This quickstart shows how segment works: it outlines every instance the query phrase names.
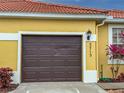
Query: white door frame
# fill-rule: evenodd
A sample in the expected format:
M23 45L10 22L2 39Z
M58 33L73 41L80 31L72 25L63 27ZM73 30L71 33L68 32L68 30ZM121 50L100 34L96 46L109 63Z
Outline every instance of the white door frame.
M82 81L86 83L89 82L96 82L97 78L97 71L96 70L92 70L88 71L86 69L86 33L84 32L48 32L44 31L40 32L34 31L36 32L25 31L21 32L23 31L19 31L18 34L18 56L17 71L17 76L16 74L17 81L15 82L20 83L21 83L21 64L22 60L21 57L22 59L21 55L22 49L21 51L22 47L22 35L76 35L74 36L78 35L76 36L82 36L82 46L83 44L82 49L82 56L83 54L82 60L83 58L82 63L82 71L83 69L82 74L83 78L82 76ZM93 78L95 79L92 79Z

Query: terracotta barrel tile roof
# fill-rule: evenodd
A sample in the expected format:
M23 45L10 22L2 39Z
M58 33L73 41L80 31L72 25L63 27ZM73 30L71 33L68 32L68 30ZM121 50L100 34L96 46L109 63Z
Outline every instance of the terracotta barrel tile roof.
M108 15L113 16L115 18L124 18L124 11L120 10L109 10L108 13Z
M29 0L0 0L0 12L19 12L34 13L53 13L68 14L99 14L113 16L115 18L124 18L124 11L116 10L104 10L100 9L88 8L83 7L69 6L64 5L52 4L35 1Z
M29 0L0 0L0 11L7 12L30 12L28 13L32 12L35 13L33 12L42 13L59 13L74 14L105 14L103 13L104 11L96 9L90 8L75 7L71 6L60 5L52 4L44 3L40 2L36 2Z

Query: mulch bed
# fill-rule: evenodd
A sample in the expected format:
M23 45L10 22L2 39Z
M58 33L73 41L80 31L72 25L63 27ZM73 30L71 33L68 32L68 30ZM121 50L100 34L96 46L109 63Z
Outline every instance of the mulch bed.
M109 93L124 93L124 83L123 82L119 83L119 82L114 83L116 82L112 83L97 83L97 85L98 85Z
M97 85L98 85L105 90L124 90L124 83L97 83Z
M11 86L9 88L5 89L0 89L0 93L6 93L14 90L20 85L16 84L11 84Z

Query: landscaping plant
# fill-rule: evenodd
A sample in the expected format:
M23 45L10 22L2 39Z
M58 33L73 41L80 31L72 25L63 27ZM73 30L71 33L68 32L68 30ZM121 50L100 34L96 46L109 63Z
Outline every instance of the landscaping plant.
M120 68L120 64L121 62L124 58L124 48L120 46L112 44L109 46L108 45L107 52L108 53L106 53L110 60L111 60L112 64L110 69L111 69L112 74L112 78L115 79L116 79ZM115 60L116 62L117 63L114 62Z
M100 68L100 78L103 78L103 65L101 65Z
M13 75L13 71L12 73L13 70L11 68L7 67L8 68L0 68L0 89L4 89L9 88L12 81L12 79L11 79Z
M102 81L102 83L105 82L112 82L112 79L110 78L103 78L105 77L99 79L100 84Z
M120 73L117 78L118 81L123 82L124 82L124 73Z

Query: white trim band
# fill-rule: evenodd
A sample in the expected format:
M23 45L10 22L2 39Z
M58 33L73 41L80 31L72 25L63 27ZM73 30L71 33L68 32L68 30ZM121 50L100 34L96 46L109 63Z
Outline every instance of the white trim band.
M34 31L36 32L23 31L19 31L20 34L25 35L81 35L81 36L85 33L83 32L49 32L45 31L41 32L38 32Z
M16 33L0 33L0 40L18 40L18 34Z
M85 74L84 79L84 83L97 83L97 70L86 70L88 71L84 71L84 76Z

